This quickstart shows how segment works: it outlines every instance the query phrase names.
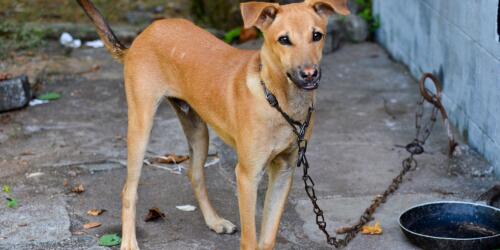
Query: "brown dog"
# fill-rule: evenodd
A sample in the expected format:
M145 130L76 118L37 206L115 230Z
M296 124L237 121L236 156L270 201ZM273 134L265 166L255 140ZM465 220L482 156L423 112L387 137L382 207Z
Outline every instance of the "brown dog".
M204 30L183 19L157 20L137 37L130 48L126 49L117 39L96 8L87 0L77 0L97 27L99 35L112 55L124 64L126 94L128 105L128 162L127 177L122 196L122 249L138 249L135 227L137 189L145 152L156 109L165 96L175 109L183 128L189 145L191 160L188 175L207 226L218 233L233 233L236 229L235 225L219 216L210 204L205 186L203 167L207 156L209 142L207 124L213 128L223 141L235 149L238 157L236 172L241 229L241 249L272 249L290 188L297 154L295 135L284 119L266 100L261 82L276 96L284 111L297 120L304 120L308 110L314 101L321 74L319 64L321 59L328 16L335 11L344 15L349 14L346 4L347 0L307 0L303 3L284 5L259 2L251 2L240 4L245 27L256 27L263 32L265 41L261 51L247 51L234 48L222 42ZM255 212L258 184L265 171L268 175L269 182L266 194L259 240L256 235ZM309 129L307 139L312 134Z

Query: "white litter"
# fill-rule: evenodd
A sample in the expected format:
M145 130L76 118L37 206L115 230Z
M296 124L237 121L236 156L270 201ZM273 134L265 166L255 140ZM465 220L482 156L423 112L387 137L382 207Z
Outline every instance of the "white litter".
M36 106L49 103L50 102L46 100L34 99L30 101L29 106Z
M61 35L59 40L61 45L72 48L77 48L81 47L82 43L80 39L74 39L69 33L65 32L64 31Z
M28 173L27 178L33 178L41 176L45 175L44 174L43 172L36 172L34 173L29 174Z
M100 48L104 47L104 43L100 40L94 40L96 41L91 41L85 42L85 46L91 47L94 48Z
M184 205L180 206L176 206L177 209L188 212L195 211L196 209L196 207L191 205Z
M220 161L219 157L214 157L214 158L210 160L207 162L206 163L204 166L204 167L208 167L218 164Z

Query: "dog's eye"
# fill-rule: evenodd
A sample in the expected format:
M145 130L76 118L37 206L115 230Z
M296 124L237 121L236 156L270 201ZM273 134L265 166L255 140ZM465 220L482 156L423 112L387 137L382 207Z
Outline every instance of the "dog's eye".
M319 32L315 31L313 33L313 41L316 42L320 41L323 37L323 34Z
M282 36L281 35L278 39L278 42L283 45L289 46L292 45L292 44L289 37L286 35Z

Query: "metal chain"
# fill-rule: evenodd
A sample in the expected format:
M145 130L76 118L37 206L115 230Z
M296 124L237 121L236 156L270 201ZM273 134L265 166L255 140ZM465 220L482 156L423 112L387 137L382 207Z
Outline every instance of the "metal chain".
M415 124L416 130L416 135L414 140L405 147L411 155L402 161L402 171L394 178L389 186L382 194L378 195L373 199L371 204L360 217L357 223L350 227L345 227L337 230L337 234L345 234L344 239L339 239L328 232L326 228L327 224L324 217L324 213L317 203L318 199L314 188L315 184L313 180L308 174L309 164L306 155L308 142L305 136L314 110L314 106L310 107L306 118L303 123L295 120L282 110L277 99L267 88L263 80L261 83L264 89L265 96L271 106L277 110L291 126L293 131L297 135L298 154L297 167L303 167L303 174L302 178L305 186L305 190L313 206L313 211L316 216L316 223L318 227L324 234L328 243L336 248L346 247L356 236L364 226L373 219L373 215L378 207L382 204L386 202L387 198L397 190L402 182L405 175L410 171L415 170L418 164L414 157L425 152L423 146L429 137L437 120L437 115L441 111L443 117L447 117L444 109L440 101L440 86L436 78L429 74L425 74L420 81L420 89L423 97L417 102L416 120ZM434 106L431 113L430 120L422 126L422 122L424 115L424 105L425 99ZM431 78L436 86L436 95L424 88L424 82L426 78ZM450 145L457 145L451 138Z

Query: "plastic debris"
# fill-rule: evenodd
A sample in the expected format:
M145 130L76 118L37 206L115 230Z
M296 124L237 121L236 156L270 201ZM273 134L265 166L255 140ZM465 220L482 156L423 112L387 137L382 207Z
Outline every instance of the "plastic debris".
M14 208L18 206L18 203L16 199L11 198L7 198L7 207L10 208Z
M179 206L176 206L177 209L188 212L195 211L196 209L196 207L191 205L183 205Z
M94 40L96 41L91 41L85 42L85 46L93 48L102 48L104 47L104 43L100 40Z
M61 35L59 40L61 45L71 48L77 48L81 47L82 43L80 39L74 39L72 35L66 32L63 32Z
M28 173L27 178L33 178L38 177L44 175L44 173L42 172L35 172L30 174L29 175Z
M29 102L29 106L36 106L49 103L50 102L46 100L34 99Z
M121 238L116 234L109 234L101 236L98 242L99 245L102 246L109 247L116 246L121 244Z
M209 167L219 164L220 160L219 157L215 157L205 163L204 167Z
M44 101L50 101L57 100L61 98L61 94L54 92L47 92L47 93L40 95L37 99Z

